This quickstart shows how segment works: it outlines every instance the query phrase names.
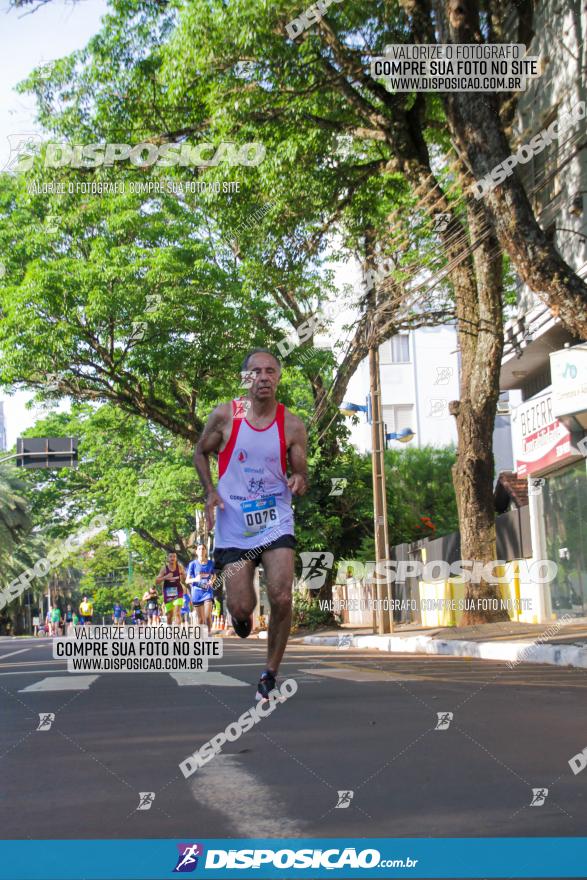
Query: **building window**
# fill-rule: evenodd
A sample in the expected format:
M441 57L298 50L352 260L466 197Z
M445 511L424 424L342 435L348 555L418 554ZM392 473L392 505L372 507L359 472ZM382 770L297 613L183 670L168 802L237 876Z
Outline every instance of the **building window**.
M382 405L382 412L383 421L386 427L387 433L398 433L407 428L414 430L414 405Z
M409 334L399 334L384 342L380 347L380 363L385 364L401 364L410 362L410 357Z
M390 340L391 344L391 363L408 363L410 359L409 352L409 336L406 334L400 334L395 336Z

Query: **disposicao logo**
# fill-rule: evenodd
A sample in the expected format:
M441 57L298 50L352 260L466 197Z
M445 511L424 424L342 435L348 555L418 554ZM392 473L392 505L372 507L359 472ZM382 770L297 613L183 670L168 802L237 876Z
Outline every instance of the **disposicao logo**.
M196 843L182 843L176 845L179 853L177 863L172 872L182 873L193 872L197 866L199 857L203 855L204 850L202 844Z
M380 866L381 858L379 851L372 849L357 850L353 846L342 850L338 848L326 849L281 849L277 850L261 849L250 849L232 850L210 849L206 855L205 870L222 869L229 870L253 868L258 869L265 866L275 869L341 869L345 868L366 869Z

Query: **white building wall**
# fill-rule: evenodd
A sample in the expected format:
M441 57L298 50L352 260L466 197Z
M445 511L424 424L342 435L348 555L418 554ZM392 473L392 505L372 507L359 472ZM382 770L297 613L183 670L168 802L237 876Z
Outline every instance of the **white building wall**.
M414 428L418 433L418 446L444 447L452 444L456 445L457 439L455 418L448 413L449 401L459 399L459 367L457 350L458 346L455 326L444 326L420 328L411 333L411 354L414 365L416 412L417 422Z
M455 326L443 326L434 328L419 328L409 333L408 361L404 363L393 363L394 353L392 341L388 340L380 348L380 370L383 416L388 432L396 432L408 426L417 434L410 445L443 447L457 443L455 419L448 412L448 402L459 398L457 340ZM369 361L365 358L350 381L346 396L347 401L364 405L369 392ZM371 451L371 427L366 421L366 416L362 413L358 415L359 423L351 428L351 441L362 451Z

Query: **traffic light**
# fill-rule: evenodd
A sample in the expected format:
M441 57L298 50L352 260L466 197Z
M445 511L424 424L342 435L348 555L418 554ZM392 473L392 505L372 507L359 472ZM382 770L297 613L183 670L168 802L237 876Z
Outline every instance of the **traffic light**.
M17 467L32 468L51 468L74 467L78 465L78 438L62 437L38 438L17 438L17 450L16 463Z

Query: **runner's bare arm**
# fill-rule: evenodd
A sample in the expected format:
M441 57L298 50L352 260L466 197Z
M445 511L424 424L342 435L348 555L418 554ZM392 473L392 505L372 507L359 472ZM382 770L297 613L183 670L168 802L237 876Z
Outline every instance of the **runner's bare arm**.
M288 449L288 456L291 472L288 481L288 485L294 495L305 495L309 485L307 466L307 436L304 423L298 418L287 412L286 433L289 442Z
M194 464L201 482L205 491L208 492L214 489L211 476L209 460L209 455L219 451L224 438L224 428L230 413L230 404L221 404L212 411L198 441L194 455Z
M156 583L160 583L164 581L166 578L165 571L166 573L166 568L167 567L163 566L160 571L157 577L156 578Z
M205 514L208 528L212 529L214 525L215 512L214 508L218 505L223 511L224 505L213 484L210 470L209 457L213 452L218 452L223 443L224 437L224 430L230 419L231 404L221 404L213 410L205 426L196 448L194 456L194 464L201 482L206 494Z

